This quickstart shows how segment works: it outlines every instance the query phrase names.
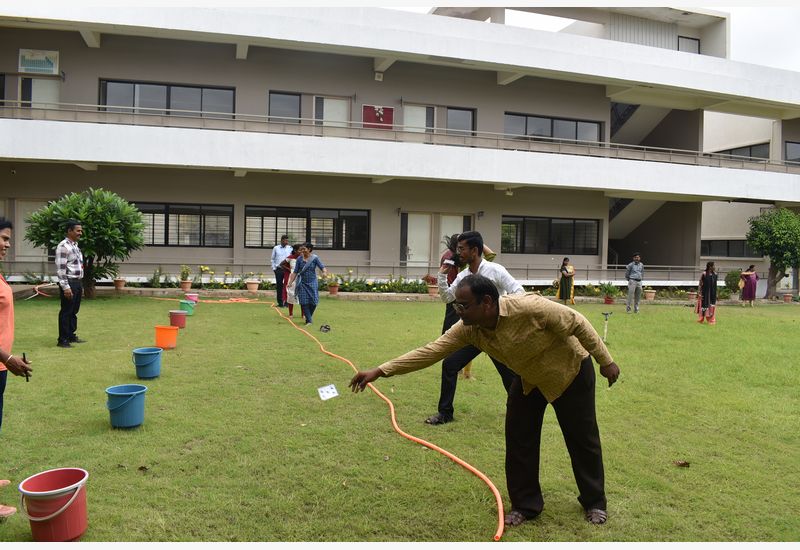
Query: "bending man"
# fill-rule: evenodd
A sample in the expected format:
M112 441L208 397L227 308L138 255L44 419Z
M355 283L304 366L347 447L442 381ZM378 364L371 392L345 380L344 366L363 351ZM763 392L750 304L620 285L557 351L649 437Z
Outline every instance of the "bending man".
M367 384L378 378L407 373L427 367L466 345L472 345L501 360L517 374L508 394L505 428L506 448L506 474L511 510L504 520L507 525L518 525L541 514L544 504L539 479L539 464L541 432L545 409L548 403L553 406L569 453L586 520L594 524L603 524L607 519L603 461L595 408L595 375L590 354L599 362L601 375L608 379L609 386L617 380L620 372L597 333L585 317L575 310L534 294L519 296L500 296L494 283L479 275L471 275L458 282L454 307L462 320L435 341L374 368L357 373L349 383L354 392L363 391Z

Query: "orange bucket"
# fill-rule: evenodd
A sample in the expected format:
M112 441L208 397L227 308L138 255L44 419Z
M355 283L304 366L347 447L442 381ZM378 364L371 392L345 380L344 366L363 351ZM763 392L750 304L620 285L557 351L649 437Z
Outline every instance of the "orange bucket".
M155 346L164 349L172 349L176 348L177 342L177 336L179 328L176 326L155 326Z

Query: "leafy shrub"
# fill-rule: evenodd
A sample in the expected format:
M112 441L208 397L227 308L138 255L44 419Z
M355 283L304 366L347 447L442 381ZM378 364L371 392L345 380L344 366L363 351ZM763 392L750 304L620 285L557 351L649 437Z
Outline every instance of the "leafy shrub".
M734 293L739 291L738 285L740 280L741 273L742 273L741 269L734 269L726 273L724 281L725 281L725 287L730 293Z

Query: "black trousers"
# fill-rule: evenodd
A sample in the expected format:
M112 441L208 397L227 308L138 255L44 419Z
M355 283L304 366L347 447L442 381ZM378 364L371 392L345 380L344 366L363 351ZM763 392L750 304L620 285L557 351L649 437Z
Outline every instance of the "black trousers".
M0 429L2 428L3 406L3 397L6 385L8 371L4 370L0 372Z
M604 473L599 432L596 420L595 403L595 373L591 357L587 357L581 364L579 373L571 384L559 398L552 402L571 460L573 472L579 491L578 500L585 509L597 508L605 510ZM523 394L522 381L516 379L509 393L505 426L506 444L506 470L507 486L513 510L518 511L530 519L542 512L544 502L539 481L540 446L543 418L547 401L538 389L533 389L527 396Z
M69 285L73 294L72 298L68 299L65 295L63 289L59 286L61 302L61 306L58 319L59 331L58 342L69 342L75 340L77 327L77 317L80 307L82 295L82 282L78 279L69 279Z
M444 416L452 418L454 413L454 400L457 386L458 374L466 365L481 353L480 349L470 345L460 349L444 359L442 363L442 369L440 395L438 406L438 412ZM490 357L501 377L504 387L508 391L517 375L502 363ZM447 303L442 333L446 332L455 323L460 320L451 303Z
M284 269L279 267L280 268L275 269L274 272L276 279L276 295L277 303L278 307L284 307L285 304L284 299Z

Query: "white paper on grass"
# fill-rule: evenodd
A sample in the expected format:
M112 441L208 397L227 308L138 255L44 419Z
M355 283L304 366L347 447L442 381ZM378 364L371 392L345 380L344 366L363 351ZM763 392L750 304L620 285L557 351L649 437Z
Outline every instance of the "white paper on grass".
M326 386L318 388L319 395L322 400L327 400L334 397L339 396L334 384L331 384Z

